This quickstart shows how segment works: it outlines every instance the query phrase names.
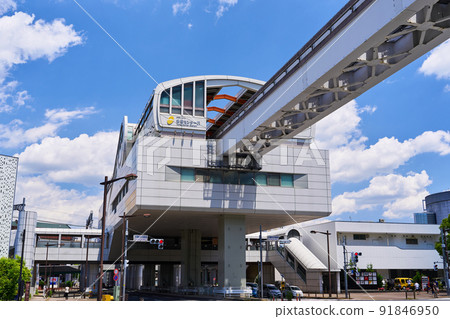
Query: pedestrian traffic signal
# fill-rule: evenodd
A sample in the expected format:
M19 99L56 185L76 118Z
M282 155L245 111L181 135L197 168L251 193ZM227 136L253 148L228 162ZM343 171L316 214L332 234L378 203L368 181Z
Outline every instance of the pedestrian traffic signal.
M438 271L438 266L436 263L434 266L434 270L437 271Z

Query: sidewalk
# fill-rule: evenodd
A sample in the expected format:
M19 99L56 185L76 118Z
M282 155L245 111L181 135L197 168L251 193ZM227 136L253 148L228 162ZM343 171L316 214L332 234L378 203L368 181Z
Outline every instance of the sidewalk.
M87 298L80 297L79 295L75 296L75 299L72 295L66 300L63 296L59 297L53 297L45 299L43 298L42 294L39 295L31 296L30 301L97 301L97 299L95 297L91 298L85 297Z

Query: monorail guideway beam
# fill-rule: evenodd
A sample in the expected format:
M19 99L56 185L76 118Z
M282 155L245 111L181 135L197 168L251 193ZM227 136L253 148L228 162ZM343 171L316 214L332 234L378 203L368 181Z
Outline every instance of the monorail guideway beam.
M225 123L215 133L213 138L224 140L220 154L231 154L235 152L249 152L259 157L277 146L276 140L292 138L312 125L415 60L450 37L450 0L355 0L349 2L282 68Z

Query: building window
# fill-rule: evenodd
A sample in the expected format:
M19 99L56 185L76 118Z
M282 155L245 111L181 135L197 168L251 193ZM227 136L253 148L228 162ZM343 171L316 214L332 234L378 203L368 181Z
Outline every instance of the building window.
M223 183L223 175L221 171L214 170L210 170L209 173L209 182L212 183L219 183L219 184Z
M184 106L183 110L183 114L186 115L193 115L193 83L186 83L188 84L184 84L184 97L183 106Z
M418 239L416 238L406 238L406 244L409 245L418 245Z
M238 173L237 171L225 171L224 174L224 184L239 184L239 180Z
M297 187L294 181L296 175L276 173L257 173L245 171L225 170L202 168L187 168L167 166L165 174L165 181L185 181L189 182L198 181L204 183L213 183L233 185L273 186L290 187L290 188ZM113 203L113 206L118 204L121 198L118 198L117 203Z
M181 181L195 182L195 170L191 168L181 168Z
M270 186L280 186L280 175L278 174L267 174L267 185Z
M163 113L169 113L170 99L170 95L168 90L166 90L161 93L160 102L160 112Z
M128 181L126 181L124 185L118 193L112 203L112 212L114 215L117 211L116 210L118 205L128 192Z
M244 185L254 185L254 181L253 176L255 174L248 172L240 172L239 175L239 184Z
M366 240L368 236L365 234L353 234L353 239L356 240Z
M267 186L267 175L263 173L256 173L255 176L256 185L261 186Z
M204 116L204 92L205 94L204 86L204 82L202 81L200 82L195 82L195 116Z
M280 174L280 178L281 186L284 187L294 187L293 182L293 175L287 174Z
M172 114L181 114L181 96L182 88L180 84L179 86L173 87L172 90Z

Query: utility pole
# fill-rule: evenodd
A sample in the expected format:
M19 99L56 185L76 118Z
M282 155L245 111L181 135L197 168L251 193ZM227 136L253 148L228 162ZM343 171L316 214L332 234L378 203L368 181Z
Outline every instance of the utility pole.
M125 216L125 213L124 216L124 232L123 245L124 249L122 255L122 270L123 274L122 283L122 301L126 301L126 294L125 290L126 286L126 270L127 264L128 236L128 220Z
M344 262L344 272L345 292L345 298L348 299L348 279L347 266L348 264L347 259L346 242L346 236L343 236L343 244Z
M26 229L24 229L22 235L22 243L21 260L19 278L19 283L18 290L17 301L21 301L22 296L23 292L22 275L23 265L24 253L25 241Z
M444 275L447 293L448 296L450 296L449 278L448 261L448 255L446 241L446 231L445 227L442 227L441 231L442 247L442 251L443 265Z
M259 238L260 252L260 277L259 275L260 283L260 298L263 298L263 267L262 250L262 227L260 224L260 234Z

